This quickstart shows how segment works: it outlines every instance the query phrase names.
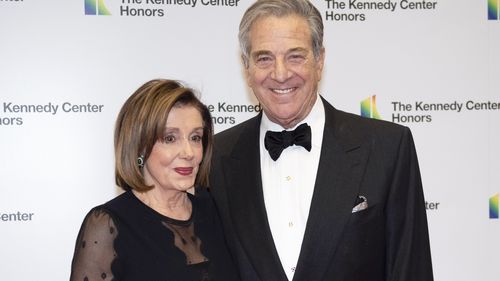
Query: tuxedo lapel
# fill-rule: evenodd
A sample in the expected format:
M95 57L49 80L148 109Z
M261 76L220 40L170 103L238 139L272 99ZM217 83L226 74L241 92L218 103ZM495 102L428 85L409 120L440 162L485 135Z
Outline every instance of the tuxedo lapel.
M352 131L349 126L332 106L324 100L325 108L325 127L323 137L321 154L311 206L297 267L293 280L297 281L320 280L331 262L334 253L337 248L343 230L351 213L354 202L357 196L363 171L367 161L369 151L366 145L363 147Z
M227 177L227 190L229 210L236 233L251 263L261 280L266 281L270 280L275 281L287 280L286 276L283 270L273 241L272 236L268 223L264 202L262 188L260 168L259 137L260 115L259 115L246 124L250 127L242 133L237 141L231 154L227 156L227 159L223 159L224 170Z

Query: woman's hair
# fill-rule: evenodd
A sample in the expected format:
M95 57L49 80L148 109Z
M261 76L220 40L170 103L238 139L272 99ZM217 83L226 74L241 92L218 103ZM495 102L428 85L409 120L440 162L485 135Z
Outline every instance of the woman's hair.
M250 31L252 26L257 20L271 16L278 17L283 17L291 15L297 15L305 19L308 23L311 35L312 48L315 59L319 59L323 45L323 25L322 18L320 13L313 4L306 0L289 0L285 1L281 0L259 0L247 9L241 20L239 28L239 40L242 57L245 67L248 67L251 44Z
M203 150L203 157L195 182L196 186L208 186L208 181L211 159L213 141L213 127L211 115L207 107L197 98L193 89L184 86L177 81L162 79L155 79L144 84L129 97L122 107L116 121L114 137L115 161L115 178L116 184L125 190L147 191L153 188L145 183L142 170L138 164L138 158L142 156L147 160L155 143L163 137L169 112L173 107L184 106L191 106L197 109L203 119L203 136L202 140Z

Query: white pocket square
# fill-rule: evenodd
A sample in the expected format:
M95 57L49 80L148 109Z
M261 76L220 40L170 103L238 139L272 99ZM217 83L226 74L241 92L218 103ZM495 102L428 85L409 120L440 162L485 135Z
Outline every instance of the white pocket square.
M353 207L352 212L353 213L358 212L360 211L368 208L368 202L366 198L367 197L362 196L358 196L358 197L355 204L357 204Z

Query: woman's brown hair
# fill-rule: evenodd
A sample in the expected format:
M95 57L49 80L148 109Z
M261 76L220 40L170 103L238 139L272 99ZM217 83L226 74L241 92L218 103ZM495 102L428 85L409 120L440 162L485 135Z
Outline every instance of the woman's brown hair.
M169 112L173 107L182 106L192 106L198 110L203 120L203 158L196 178L195 185L200 186L208 186L208 179L210 168L212 150L213 130L212 118L208 109L196 96L194 90L184 86L178 81L162 79L155 79L144 84L129 97L120 110L116 123L114 137L115 159L115 178L116 184L125 190L147 191L154 187L145 184L142 170L138 164L138 159L141 155L147 160L155 143L163 137Z

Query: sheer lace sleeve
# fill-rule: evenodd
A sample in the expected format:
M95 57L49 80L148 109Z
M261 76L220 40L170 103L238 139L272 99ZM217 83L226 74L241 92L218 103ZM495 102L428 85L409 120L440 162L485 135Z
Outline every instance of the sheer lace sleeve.
M77 240L72 264L70 281L113 280L114 277L111 270L112 261L116 258L116 253L113 246L113 242L118 234L115 224L109 213L105 210L96 208L89 212L84 221L80 230Z

